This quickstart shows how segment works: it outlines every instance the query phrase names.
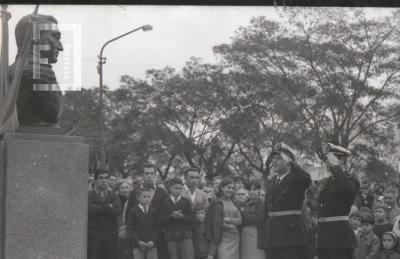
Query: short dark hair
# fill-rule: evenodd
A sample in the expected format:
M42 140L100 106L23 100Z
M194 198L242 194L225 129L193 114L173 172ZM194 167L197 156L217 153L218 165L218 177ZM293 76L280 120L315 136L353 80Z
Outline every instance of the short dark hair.
M174 178L173 178L167 181L167 187L169 188L176 184L184 185L183 184L183 183L182 179L176 177Z
M359 212L357 211L355 211L351 213L349 217L352 218L354 217L355 218L361 219L361 216Z
M371 213L372 215L372 211L369 207L363 206L361 206L358 211L360 214L365 213Z
M361 223L365 223L373 225L375 224L375 220L373 215L369 213L362 213L361 216Z
M96 169L94 172L94 180L97 180L97 177L102 174L107 174L108 177L110 177L110 174L108 170L104 169Z
M387 194L396 195L397 194L395 189L393 188L386 188L383 193L383 195Z
M231 177L234 181L235 184L240 181L245 184L245 180L244 177L240 176L233 176L235 177Z
M186 178L189 172L192 171L199 173L200 173L199 169L198 169L194 167L189 167L191 168L187 168L183 170L183 174L185 178Z
M151 190L148 188L141 187L143 188L140 188L136 191L137 197L140 197L141 194L145 192L149 192Z
M260 182L256 181L251 181L246 185L246 189L249 190L252 188L250 187L254 187L256 189L261 189L261 185Z
M155 168L154 164L150 163L151 162L147 162L145 163L144 163L142 167L142 171L146 168L151 168L155 169Z
M373 208L374 212L376 209L381 209L386 213L387 213L389 208L388 207L385 203L380 203L376 204Z

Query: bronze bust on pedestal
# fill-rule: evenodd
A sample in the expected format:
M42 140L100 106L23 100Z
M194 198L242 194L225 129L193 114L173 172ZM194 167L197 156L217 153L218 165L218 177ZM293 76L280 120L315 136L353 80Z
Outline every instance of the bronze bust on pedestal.
M16 26L15 33L18 50L17 59L20 54L28 26L33 26L33 45L23 69L20 88L18 93L17 104L17 111L20 127L45 127L58 128L58 122L61 112L61 101L62 93L51 65L57 62L59 51L63 51L63 47L60 40L61 34L57 27L57 20L52 16L38 14L37 16L29 15L23 17ZM10 68L10 82L15 72L16 61Z

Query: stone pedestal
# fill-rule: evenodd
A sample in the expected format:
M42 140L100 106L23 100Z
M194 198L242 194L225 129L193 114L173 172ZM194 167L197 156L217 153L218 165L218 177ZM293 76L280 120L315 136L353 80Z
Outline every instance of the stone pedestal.
M52 135L28 134L17 133L13 134L6 134L0 144L0 236L0 259L81 259L86 258L87 228L87 219L88 167L89 148L83 138Z

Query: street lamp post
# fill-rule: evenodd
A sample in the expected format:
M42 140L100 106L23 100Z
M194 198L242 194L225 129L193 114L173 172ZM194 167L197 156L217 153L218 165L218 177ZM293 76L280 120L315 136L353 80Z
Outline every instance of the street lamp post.
M99 101L100 123L100 168L105 168L105 161L104 140L103 132L104 124L103 100L103 65L106 61L106 60L105 56L103 59L103 52L105 47L110 43L128 35L139 30L148 31L153 29L154 28L150 25L144 25L121 35L110 40L103 44L98 57L98 62L99 84L99 91L100 89L99 97Z

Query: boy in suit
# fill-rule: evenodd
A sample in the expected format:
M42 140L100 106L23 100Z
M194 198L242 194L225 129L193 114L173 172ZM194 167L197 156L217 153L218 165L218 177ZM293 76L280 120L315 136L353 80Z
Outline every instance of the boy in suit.
M150 190L150 205L154 208L159 212L161 211L161 208L164 201L169 196L166 190L156 185L155 178L156 180L156 173L154 165L150 164L151 163L147 163L143 166L142 175L142 179L143 183L140 187L146 188ZM163 242L162 231L159 236L157 251L158 249L158 257L161 259L168 259L168 252L166 247ZM131 191L126 207L126 217L128 216L130 211L134 206L138 204L136 192L137 187Z
M151 197L150 190L144 188L140 188L137 193L138 204L132 208L128 216L127 230L131 237L133 241L133 254L135 259L158 259L157 248L157 244L156 243L160 228L159 219L159 215L154 207L149 206Z
M172 178L167 184L171 196L164 201L161 212L164 226L164 237L166 240L170 258L173 259L194 259L194 253L192 237L193 223L193 215L191 201L181 195L183 187L183 181L179 178Z

